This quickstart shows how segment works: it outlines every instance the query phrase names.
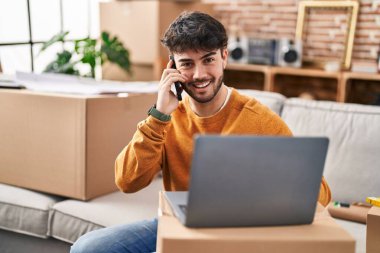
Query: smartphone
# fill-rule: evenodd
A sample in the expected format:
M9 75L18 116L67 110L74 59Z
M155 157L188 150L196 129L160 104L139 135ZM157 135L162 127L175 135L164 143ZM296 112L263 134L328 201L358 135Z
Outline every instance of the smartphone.
M182 89L181 85L182 86L181 82L177 82L179 81L175 82L175 86L177 97L178 100L181 101L182 101L182 97L181 92L182 94ZM176 65L174 59L174 58L171 54L170 59L171 60L173 61L172 68L175 69L176 69Z

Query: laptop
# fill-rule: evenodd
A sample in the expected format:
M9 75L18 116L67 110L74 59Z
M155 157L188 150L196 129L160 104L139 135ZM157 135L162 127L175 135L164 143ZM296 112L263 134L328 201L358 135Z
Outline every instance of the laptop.
M187 227L229 227L293 225L308 224L312 223L315 213L329 140L325 137L296 137L238 136L200 135L195 137L194 151L192 160L190 184L188 192L164 192L165 196L173 210L176 217Z

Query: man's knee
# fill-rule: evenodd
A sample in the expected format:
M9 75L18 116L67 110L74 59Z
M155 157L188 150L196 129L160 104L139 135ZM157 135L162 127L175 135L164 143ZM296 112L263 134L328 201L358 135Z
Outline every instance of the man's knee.
M92 231L80 237L71 247L70 253L104 253L109 252L107 248L106 249L107 243L103 243L103 242L97 235L97 231Z

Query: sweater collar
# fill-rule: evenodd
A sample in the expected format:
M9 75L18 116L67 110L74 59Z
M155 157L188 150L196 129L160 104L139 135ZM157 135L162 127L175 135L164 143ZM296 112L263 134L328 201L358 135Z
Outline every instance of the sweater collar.
M189 96L187 96L184 102L185 107L188 112L189 116L195 121L197 121L202 124L211 124L215 122L218 122L226 117L232 109L238 94L236 90L232 88L227 87L232 90L230 91L232 95L228 95L227 98L228 99L219 111L215 114L211 116L207 117L201 117L194 113L190 107Z

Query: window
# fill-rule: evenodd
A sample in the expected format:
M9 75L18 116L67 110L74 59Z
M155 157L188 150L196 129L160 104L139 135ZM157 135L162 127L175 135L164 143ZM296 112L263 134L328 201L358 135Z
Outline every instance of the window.
M11 1L0 1L0 62L4 73L9 74L13 74L17 71L23 71L40 73L55 56L58 51L61 51L62 47L72 47L72 40L88 37L95 38L99 38L99 10L98 5L101 0L13 0ZM42 44L61 31L70 31L66 42L52 46L42 54L38 54Z

